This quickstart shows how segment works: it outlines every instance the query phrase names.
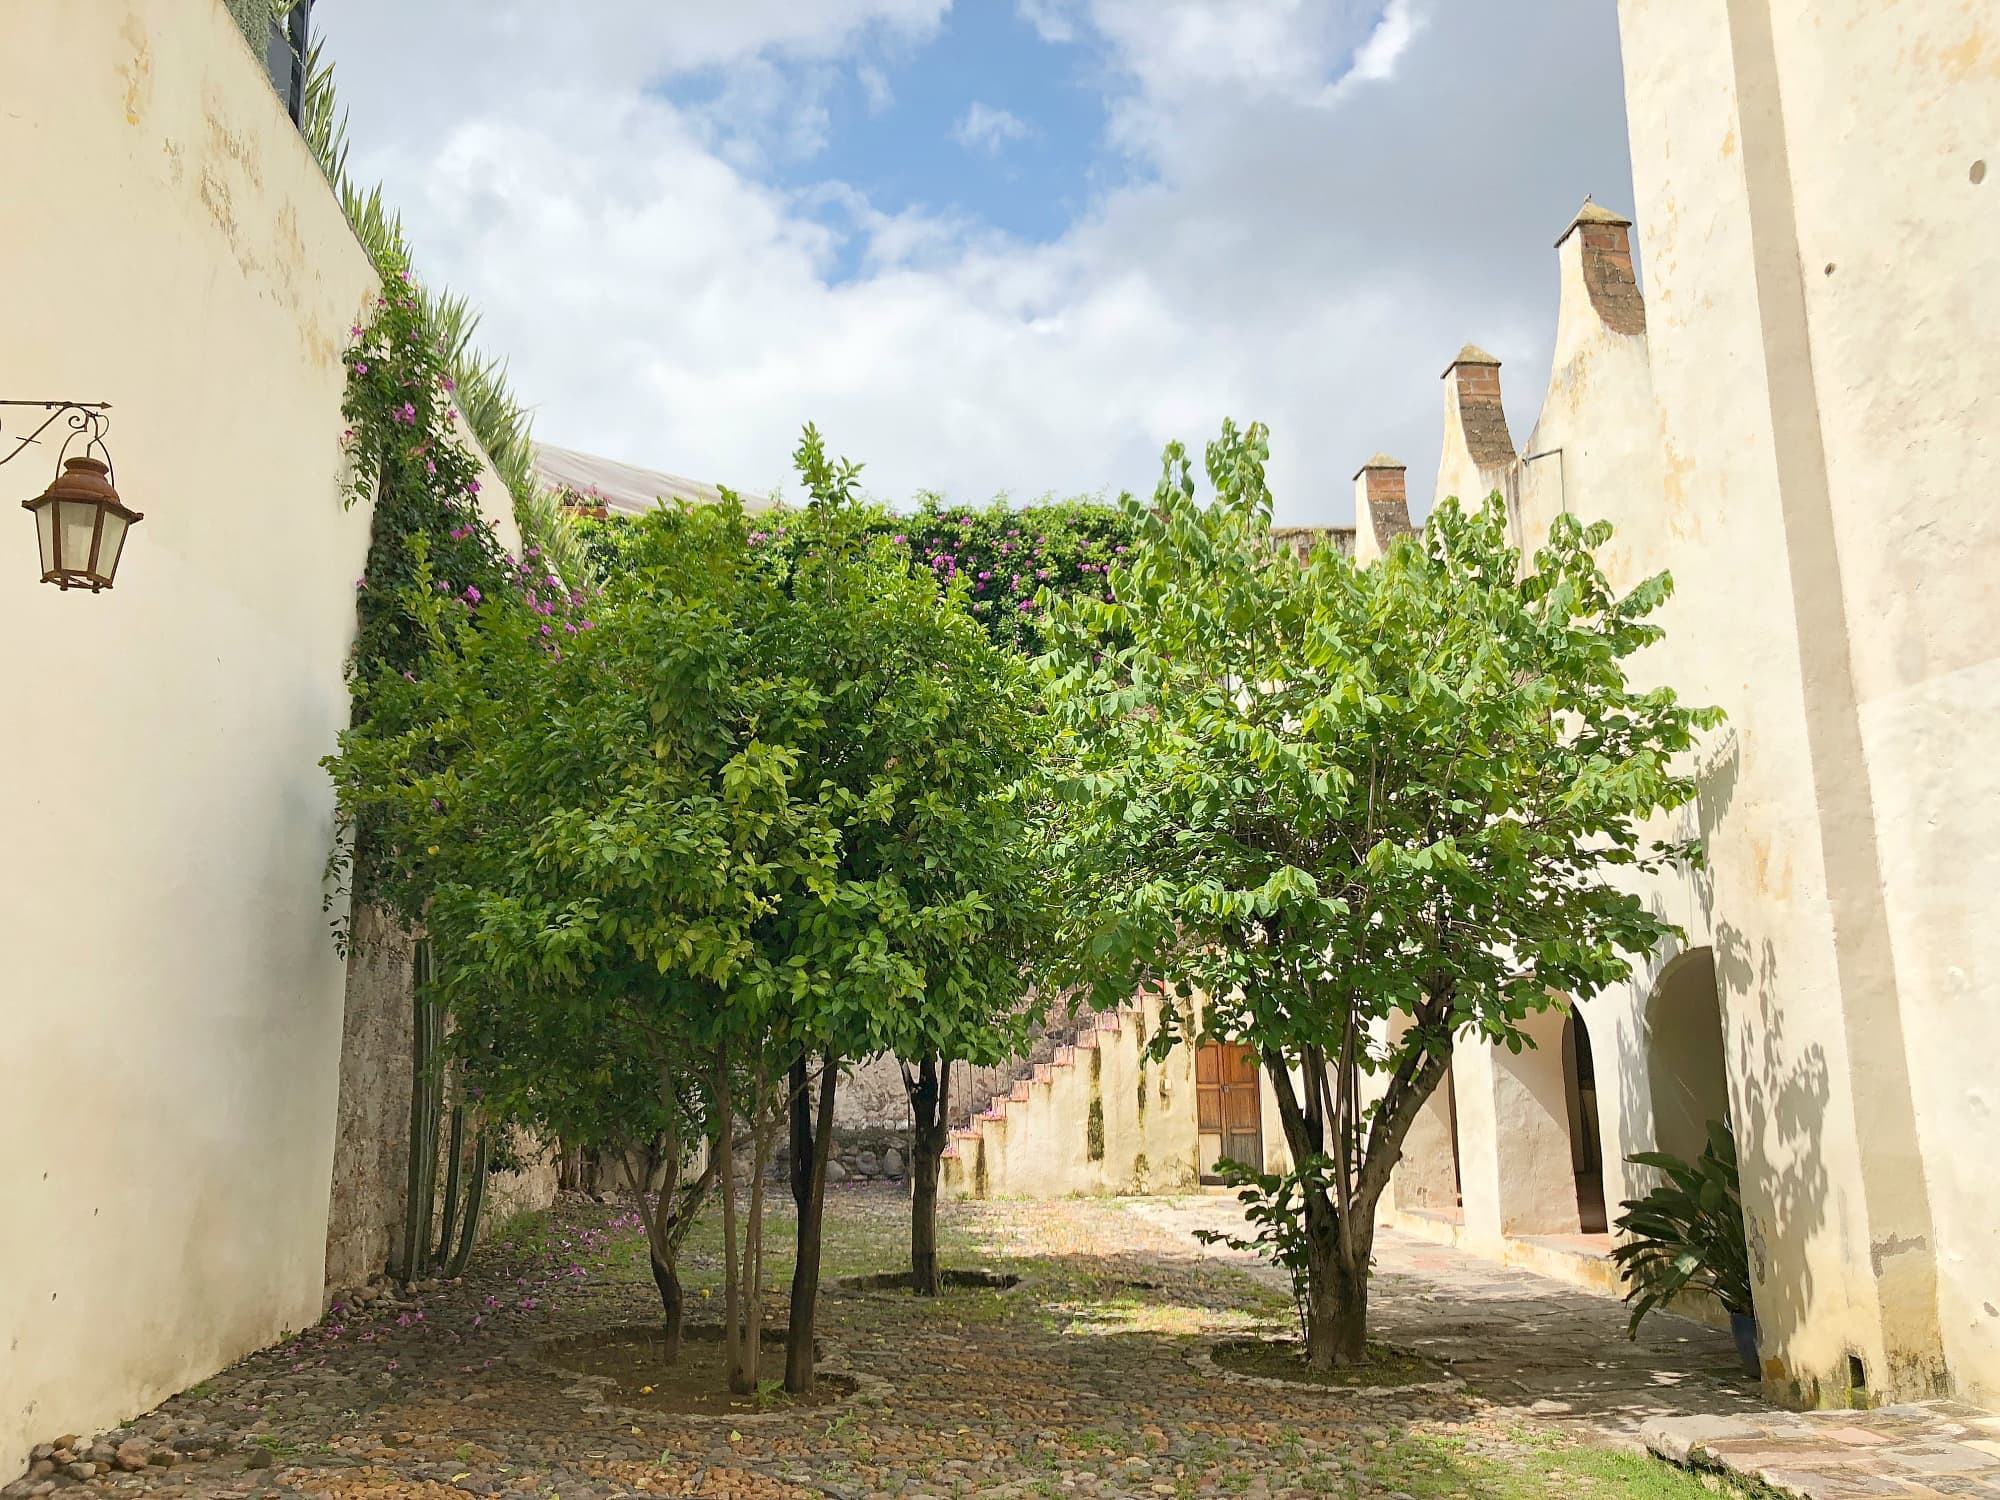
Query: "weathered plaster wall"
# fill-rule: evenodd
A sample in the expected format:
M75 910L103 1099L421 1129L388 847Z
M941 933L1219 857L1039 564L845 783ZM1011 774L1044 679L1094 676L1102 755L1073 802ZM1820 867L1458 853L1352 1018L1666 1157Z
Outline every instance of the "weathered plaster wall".
M1924 1171L1892 1157L1882 1163L1869 1245L1894 1357L1926 1359L1931 1279L1918 1264L1934 1265L1937 1330L1957 1389L2000 1405L2000 1210L1986 1165L2000 1122L1992 1060L2000 1056L2000 774L1990 747L2000 738L2000 509L1992 500L2000 440L2000 291L1992 270L2000 169L2000 14L1965 0L1828 9L1787 0L1731 5L1738 85L1773 86L1783 112L1744 122L1745 167L1768 348L1784 333L1800 361L1786 372L1797 410L1782 411L1780 484L1788 520L1822 529L1817 547L1794 555L1838 572L1838 590L1817 593L1827 630L1842 622L1849 694L1839 815L1874 819L1852 839L1850 889L1883 908L1866 1014L1848 1000L1856 1042L1906 1054L1906 1068L1870 1059L1853 1080L1867 1118L1913 1111ZM1907 1133L1877 1135L1870 1123L1870 1151L1908 1150Z
M375 289L368 261L220 0L7 0L0 60L0 154L15 222L38 230L0 236L0 284L10 288L0 390L114 402L110 440L122 494L147 517L132 533L115 591L95 597L42 587L26 565L0 569L0 630L12 643L14 714L0 743L0 946L7 954L0 1092L0 1475L17 1472L32 1441L114 1424L320 1312L345 973L328 937L320 877L332 833L332 792L318 764L349 714L342 674L370 518L340 509L341 346ZM28 454L3 471L21 499L44 485L54 465Z
M966 1128L955 1130L941 1185L946 1192L969 1197L1048 1197L1082 1194L1184 1191L1197 1186L1199 1142L1196 1127L1192 1050L1180 1046L1161 1064L1145 1057L1146 1041L1159 1030L1158 998L1148 995L1139 1006L1102 1015L1051 1063L1043 1064Z
M1728 804L1715 813L1713 901L1736 1105L1757 1140L1753 1205L1769 1385L1808 1401L1841 1398L1846 1354L1864 1359L1875 1394L1925 1395L1946 1385L1990 1398L2000 1383L2000 1313L1987 1310L2000 1275L2000 1217L1966 1165L1968 1144L1992 1138L1995 940L1975 895L1996 889L1993 733L1996 521L1980 487L2000 427L1993 342L1964 336L1996 315L1992 279L1978 275L1992 212L1978 163L2000 110L2000 44L1985 8L1933 0L1829 12L1781 0L1624 1L1621 8L1640 220L1653 292L1653 371L1662 419L1667 504L1696 539L1673 559L1684 599L1727 602L1726 612L1687 608L1688 632L1735 724Z

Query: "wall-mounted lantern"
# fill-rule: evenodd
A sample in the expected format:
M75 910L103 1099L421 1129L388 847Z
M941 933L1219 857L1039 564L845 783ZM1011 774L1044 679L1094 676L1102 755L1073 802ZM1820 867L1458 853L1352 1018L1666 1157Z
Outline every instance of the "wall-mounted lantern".
M0 463L9 462L60 420L69 429L58 453L58 473L41 496L22 502L36 520L43 581L64 589L86 587L95 592L112 587L129 527L144 517L123 504L115 487L115 473L104 441L109 403L0 400L0 406L35 407L51 413L37 429L18 441ZM81 439L82 447L76 454L69 450Z

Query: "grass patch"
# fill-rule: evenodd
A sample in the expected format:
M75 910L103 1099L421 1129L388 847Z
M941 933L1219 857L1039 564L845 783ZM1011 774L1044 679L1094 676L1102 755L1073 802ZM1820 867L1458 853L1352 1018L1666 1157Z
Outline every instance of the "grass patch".
M1544 1500L1555 1495L1567 1500L1694 1500L1719 1493L1715 1484L1651 1457L1591 1448L1552 1446L1544 1434L1520 1434L1521 1451L1503 1453L1475 1451L1461 1439L1417 1432L1398 1441L1375 1469L1373 1479L1417 1500L1445 1500L1474 1495L1481 1500ZM1723 1486L1720 1493L1743 1493Z

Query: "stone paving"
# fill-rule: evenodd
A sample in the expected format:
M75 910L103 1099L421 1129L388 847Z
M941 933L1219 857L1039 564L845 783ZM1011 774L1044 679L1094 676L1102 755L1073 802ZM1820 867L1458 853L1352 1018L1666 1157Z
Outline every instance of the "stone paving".
M1779 1491L1816 1500L1849 1500L1853 1497L1978 1497L1982 1500L2000 1500L2000 1416L1956 1403L1939 1401L1861 1411L1797 1413L1769 1410L1746 1416L1679 1418L1648 1423L1643 1433L1651 1450L1676 1462L1754 1480Z
M1815 1500L1878 1496L2000 1498L2000 1415L1951 1402L1930 1402L1860 1411L1793 1413L1767 1407L1736 1368L1732 1341L1689 1320L1657 1314L1643 1326L1637 1344L1624 1340L1625 1308L1615 1300L1387 1231L1378 1239L1372 1315L1374 1328L1385 1338L1445 1360L1482 1395L1542 1422L1582 1429L1599 1442L1642 1445L1665 1459ZM1134 1202L1129 1209L1150 1223L1182 1234L1227 1226L1235 1216L1227 1201L1210 1198ZM1276 1273L1253 1263L1243 1267L1252 1275L1274 1280ZM1218 1249L1241 1263L1250 1258Z
M1383 1336L1446 1362L1471 1388L1378 1393L1254 1384L1204 1362L1216 1337L1286 1327L1291 1307L1263 1272L1203 1249L1186 1231L1233 1210L1227 1201L951 1204L941 1229L947 1264L1004 1267L1027 1277L1017 1291L959 1290L932 1304L900 1293L828 1287L820 1325L829 1360L862 1377L861 1393L839 1406L797 1410L754 1396L716 1419L634 1410L544 1359L550 1341L658 1318L638 1227L623 1209L576 1198L542 1220L513 1224L460 1282L338 1300L327 1318L106 1435L63 1435L5 1495L203 1496L221 1500L458 1500L467 1495L603 1500L667 1494L739 1500L988 1497L992 1500L1199 1500L1203 1497L1490 1500L1690 1500L1706 1492L1699 1476L1579 1441L1609 1437L1629 1445L1637 1423L1688 1411L1773 1422L1727 1374L1728 1341L1690 1324L1623 1341L1617 1304L1414 1242L1385 1243L1375 1325ZM892 1269L907 1243L907 1200L888 1190L844 1186L829 1205L828 1275ZM712 1319L720 1249L704 1224L684 1257L695 1322ZM1716 1461L1754 1428L1711 1435ZM1809 1494L1933 1493L1908 1489L1804 1491ZM781 1254L767 1269L775 1288L790 1274ZM770 1230L778 1246L789 1237L782 1211Z
M1754 1381L1742 1374L1731 1337L1679 1316L1657 1314L1642 1325L1636 1342L1626 1339L1626 1310L1621 1302L1386 1229L1378 1233L1370 1309L1372 1332L1385 1340L1436 1357L1499 1408L1578 1431L1589 1439L1638 1451L1644 1423L1672 1416L1763 1412ZM1235 1229L1241 1224L1232 1199L1209 1195L1169 1200L1128 1200L1128 1212L1191 1243L1195 1230ZM1228 1260L1252 1276L1282 1288L1283 1274L1239 1251L1197 1247L1197 1252Z

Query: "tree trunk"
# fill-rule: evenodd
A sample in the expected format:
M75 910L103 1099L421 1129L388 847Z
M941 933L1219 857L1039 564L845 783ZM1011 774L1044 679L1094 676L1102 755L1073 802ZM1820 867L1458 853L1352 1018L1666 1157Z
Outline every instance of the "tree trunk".
M937 1248L937 1197L942 1155L948 1141L948 1063L941 1070L939 1054L927 1051L921 1059L918 1074L909 1090L913 1118L911 1176L912 1206L911 1233L911 1286L915 1294L936 1297L941 1290Z
M810 1087L809 1056L802 1052L792 1065L790 1073L789 1138L789 1183L799 1223L803 1224L811 1192L812 1159L814 1154L813 1103Z
M658 1255L649 1255L652 1272L662 1303L666 1363L672 1364L678 1361L681 1352L683 1328L684 1294L676 1267L662 1262Z
M797 1253L788 1320L785 1391L797 1395L811 1392L814 1382L815 1348L814 1328L820 1265L827 1166L833 1135L833 1117L839 1069L838 1058L829 1052L823 1056L814 1147L811 1154L806 1200L798 1216Z
M1320 1371L1363 1362L1366 1358L1368 1276L1365 1264L1358 1273L1342 1264L1337 1253L1326 1255L1324 1264L1313 1265L1307 1300L1306 1352L1309 1366Z
M742 1294L741 1271L737 1257L737 1213L734 1174L734 1113L726 1051L718 1046L716 1057L715 1105L716 1109L715 1152L723 1197L724 1242L724 1354L728 1388L734 1394L745 1394L754 1389L754 1370L746 1370L742 1327L739 1321Z

